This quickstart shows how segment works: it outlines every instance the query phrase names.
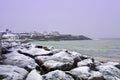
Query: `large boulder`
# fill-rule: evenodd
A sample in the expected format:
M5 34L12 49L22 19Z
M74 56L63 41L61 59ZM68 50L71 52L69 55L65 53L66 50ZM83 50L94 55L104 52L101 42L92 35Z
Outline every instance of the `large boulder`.
M36 63L40 66L46 61L50 60L52 58L49 56L39 56L35 57L35 59Z
M4 62L4 64L12 65L24 68L29 67L30 69L34 69L35 68L37 64L36 65L35 60L29 57L22 54L19 54L16 50L8 54L3 55L6 57L3 62Z
M43 63L43 65L48 71L57 69L62 70L68 70L72 69L74 65L74 61L70 54L67 53L63 51L60 52L55 54L49 58L48 59L48 60ZM64 55L64 56L63 57L63 55Z
M106 80L120 80L120 69L119 69L116 67L114 66L120 63L109 62L107 63L105 63L101 65L96 67L103 75Z
M23 52L33 56L43 56L48 54L52 52L50 51L48 51L42 48L37 48L34 46L33 45L30 49L26 50L20 50Z
M87 66L92 70L93 70L97 71L96 66L103 64L99 62L100 61L95 60L92 58L87 58L89 59L85 59L83 60L78 62L77 65L79 67L83 66Z
M98 71L90 71L91 76L87 79L92 80L104 80L104 78L102 74L103 73L101 73Z
M60 51L60 52L53 54L55 55L50 56L46 55L48 56L39 56L35 57L35 61L36 60L39 62L44 63L46 61L50 60L54 60L64 62L68 62L72 60L73 62L73 60L70 54L67 53L63 51ZM64 56L63 57L63 55L64 55Z
M64 51L60 51L62 52L57 53L52 56L53 60L55 58L56 59L57 58L70 59L72 57L71 54L72 53L68 53Z
M81 61L84 57L84 59L85 59L89 57L83 56L79 53L75 52L71 52L64 50L63 50L59 51L59 52L54 54L51 56L39 56L35 57L35 59L36 63L40 66L44 66L42 67L47 68L45 69L49 71L57 69L62 70L69 70L75 67L77 67L77 62ZM82 56L82 59L81 58Z
M93 64L93 63L92 59L86 59L84 60L83 60L77 63L78 68L79 67L82 66L86 66L92 64Z
M5 65L0 65L0 80L24 80L26 76L28 73L25 69L17 67L18 66Z
M57 53L52 56L53 59L60 59L61 60L62 59L62 60L70 61L71 60L71 61L74 61L76 63L82 60L81 57L87 58L85 56L82 56L80 53L77 53L77 52L70 52L66 50L62 50L61 52ZM60 58L61 58L61 59Z
M68 75L64 72L59 70L55 70L55 71L50 72L44 75L43 76L44 80L75 80L69 75Z
M74 63L74 61L70 54L64 51L62 51L60 52L55 54L51 56L41 56L35 57L36 64L37 62L40 66L44 66L48 71L57 69L62 70L69 70L73 67Z
M90 70L90 68L86 66L81 66L83 67L78 67L71 70L67 72L67 73L71 75L76 79L89 80L103 80L104 79L102 75L103 74L97 71L94 71Z
M26 80L43 80L42 76L35 70L35 69L31 71L27 76Z
M35 60L37 64L41 66L43 63L49 60L53 60L57 57L53 57L53 55L58 53L62 51L60 50L54 49L50 52L54 54L52 55L40 55L35 57ZM49 54L49 53L48 52L48 54Z
M89 67L85 66L81 67L75 68L71 70L70 69L70 73L75 76L76 76L81 79L88 79L91 75L89 72L90 68L89 70Z
M42 66L44 66L48 72L49 71L56 70L56 69L63 70L70 70L72 68L73 64L72 62L72 64L68 62L69 63L66 63L58 61L52 60L48 60L50 61L46 61Z

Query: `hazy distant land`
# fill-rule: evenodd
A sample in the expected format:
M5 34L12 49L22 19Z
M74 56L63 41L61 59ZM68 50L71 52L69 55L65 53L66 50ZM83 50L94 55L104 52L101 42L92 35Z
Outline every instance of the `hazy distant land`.
M28 39L29 41L29 39L43 41L54 41L67 40L92 40L92 39L83 35L77 35L65 34L61 34L58 32L53 32L49 33L13 33L18 35L20 39Z

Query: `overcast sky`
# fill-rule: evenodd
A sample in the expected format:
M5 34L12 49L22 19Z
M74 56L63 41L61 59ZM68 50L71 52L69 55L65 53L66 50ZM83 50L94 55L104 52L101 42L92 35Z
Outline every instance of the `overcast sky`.
M10 29L15 32L30 32L35 31L39 32L48 31L48 32L53 31L58 31L61 33L76 34L80 34L95 38L112 37L119 37L120 39L120 0L0 0L0 30L5 30L6 28Z

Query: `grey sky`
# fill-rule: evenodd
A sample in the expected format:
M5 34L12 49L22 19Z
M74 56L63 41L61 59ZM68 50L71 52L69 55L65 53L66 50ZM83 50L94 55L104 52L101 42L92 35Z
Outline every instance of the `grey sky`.
M119 37L120 39L120 0L0 0L0 30L4 30L7 28L8 28L15 32L29 32L36 31L41 32L46 31L50 32L51 31L58 31L61 33L80 34L95 38L104 37Z

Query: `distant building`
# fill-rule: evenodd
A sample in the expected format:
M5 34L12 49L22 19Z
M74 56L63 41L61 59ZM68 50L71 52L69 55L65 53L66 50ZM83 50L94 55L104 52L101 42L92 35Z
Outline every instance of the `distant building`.
M2 36L2 37L4 41L16 41L18 38L19 40L19 38L17 34L7 33Z
M20 38L18 36L17 34L13 34L11 30L7 29L6 28L5 33L4 31L2 37L3 41L15 41Z
M58 33L60 32L54 31L48 34L49 35L56 36L60 36L62 34Z

